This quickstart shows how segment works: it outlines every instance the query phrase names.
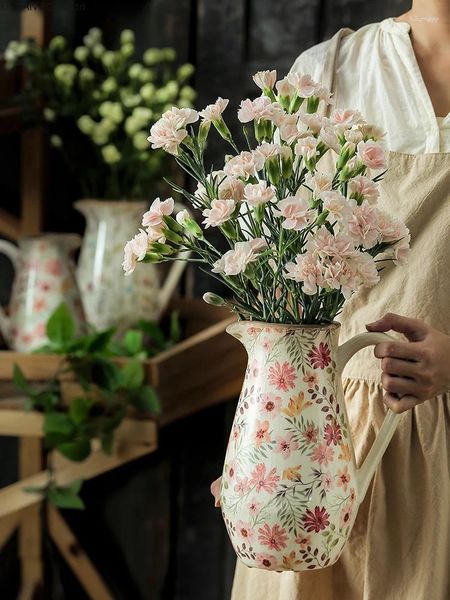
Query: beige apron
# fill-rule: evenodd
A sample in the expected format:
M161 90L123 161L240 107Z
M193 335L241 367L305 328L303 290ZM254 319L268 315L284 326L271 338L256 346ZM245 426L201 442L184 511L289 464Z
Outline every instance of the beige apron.
M450 600L450 392L424 403L405 413L360 508L351 537L340 559L334 566L320 571L300 573L276 573L247 568L238 560L231 600ZM412 249L409 263L403 267L387 267L381 276L381 282L375 288L360 291L348 302L342 316L341 341L365 330L365 324L378 318L389 311L421 319L444 332L450 333L450 153L414 155L390 152L388 156L388 172L381 186L380 206L405 221L412 232ZM354 439L357 462L361 462L371 445L385 413L382 388L379 382L380 371L371 349L357 353L345 371L344 392ZM351 30L340 31L332 38L322 81L332 89L335 58L341 38Z

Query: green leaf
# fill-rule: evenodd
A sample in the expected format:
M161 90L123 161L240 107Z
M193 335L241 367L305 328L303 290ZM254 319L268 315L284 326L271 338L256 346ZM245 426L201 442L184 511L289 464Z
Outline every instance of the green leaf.
M150 386L143 386L133 394L129 401L139 410L159 413L161 409L159 399L154 389Z
M90 371L89 376L90 382L108 391L116 391L120 385L121 381L120 367L111 361L103 357L98 356L93 359L90 365Z
M57 412L50 412L45 415L44 420L44 434L59 434L65 436L69 436L73 434L75 430L74 424L68 414Z
M138 330L130 330L126 332L123 343L126 351L129 355L135 355L139 353L142 349L143 336L143 332Z
M66 487L50 487L47 493L48 501L59 508L66 508L82 510L86 507L79 495L79 493L82 481L77 481Z
M57 449L61 454L70 460L77 462L80 462L86 459L89 455L91 451L91 448L89 439L85 437L72 441L65 442L58 444Z
M179 315L179 311L172 311L170 319L170 336L171 340L175 343L179 342L181 339L181 331Z
M64 350L67 344L73 340L75 333L75 324L71 314L67 306L63 303L55 310L49 319L47 325L47 336L56 349Z
M135 360L129 360L121 369L121 387L128 389L135 389L141 386L144 380L144 370L142 364Z
M86 338L86 352L92 353L103 352L106 350L109 344L112 337L115 333L115 328L111 328L100 332L96 332L92 334Z
M154 344L160 348L164 348L166 340L163 331L159 325L151 321L140 320L137 325L143 332L149 336Z
M77 425L85 421L89 413L91 406L91 402L89 398L81 397L77 397L72 400L70 404L69 410L69 414L71 418Z
M20 367L16 364L14 364L13 371L13 382L16 388L25 393L30 394L31 388L22 371Z

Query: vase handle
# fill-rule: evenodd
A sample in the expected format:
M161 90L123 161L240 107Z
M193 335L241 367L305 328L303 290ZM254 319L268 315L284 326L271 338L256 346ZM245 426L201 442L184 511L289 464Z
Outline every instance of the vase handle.
M401 416L388 409L382 424L374 442L361 466L357 469L356 478L356 486L359 502L363 500L376 469L381 460L383 455L393 436ZM365 347L388 341L393 341L392 337L384 333L378 332L367 332L355 336L346 342L338 348L337 359L337 370L339 375L341 375L344 367L354 354Z
M6 240L0 240L0 253L4 254L8 257L12 264L15 270L17 270L17 267L19 255L19 249L15 245L10 242ZM11 343L11 323L10 319L6 314L5 310L0 306L0 329L5 340L10 346Z

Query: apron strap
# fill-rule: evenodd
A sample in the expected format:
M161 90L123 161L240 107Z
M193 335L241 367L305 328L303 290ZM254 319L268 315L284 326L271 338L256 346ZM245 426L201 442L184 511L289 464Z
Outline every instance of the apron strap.
M330 40L324 62L321 83L329 89L333 94L334 90L335 78L336 62L342 38L354 32L349 28L342 28L336 32ZM322 116L328 116L329 106L328 105L322 109Z

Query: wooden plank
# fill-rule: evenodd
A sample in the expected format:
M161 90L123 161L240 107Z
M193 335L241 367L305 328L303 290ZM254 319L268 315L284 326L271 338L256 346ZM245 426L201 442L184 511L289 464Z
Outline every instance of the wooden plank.
M23 131L21 139L21 234L25 236L37 234L42 231L43 219L43 192L44 170L44 132L40 127Z
M43 423L43 417L41 413L35 412L26 412L22 410L6 409L2 409L0 403L0 436L11 436L28 437L43 438L43 433L42 429Z
M9 214L4 208L0 208L0 234L11 239L16 241L19 239L21 232L20 223L18 218L14 216Z
M157 446L157 438L156 425L153 425L154 429L152 440L145 444L124 445L119 455L106 455L100 450L96 450L82 463L68 463L60 469L56 469L55 478L57 485L65 486L77 479L87 480L118 467L154 451ZM37 493L27 493L24 488L33 487L44 487L48 482L48 474L46 470L10 485L0 490L0 519L25 508L36 505L42 501L42 496Z
M3 519L0 519L0 550L6 543L11 536L19 525L23 514L19 512L8 516Z
M161 424L165 425L173 421L238 395L242 384L247 358L244 348L233 338L225 332L226 327L236 319L232 318L223 321L209 328L153 359L157 390L162 403Z
M104 581L72 532L56 508L50 505L47 507L47 514L49 533L57 547L88 595L93 600L114 600Z
M19 553L21 565L21 584L24 591L35 589L42 583L43 579L42 545L41 522L40 509L39 505L27 507L22 516L19 531ZM19 441L19 470L20 478L24 479L35 474L40 472L42 468L42 450L41 441L36 438L21 438Z
M0 354L0 380L11 380L12 378L14 365L17 364L23 371L26 378L35 381L43 381L53 377L62 362L61 356L38 354L24 354L11 351L2 351Z
M35 411L28 412L20 409L1 409L0 403L0 436L13 436L43 438L43 415ZM154 423L150 420L141 420L129 418L125 418L116 431L115 439L119 445L131 443L140 444L152 443L154 428Z

